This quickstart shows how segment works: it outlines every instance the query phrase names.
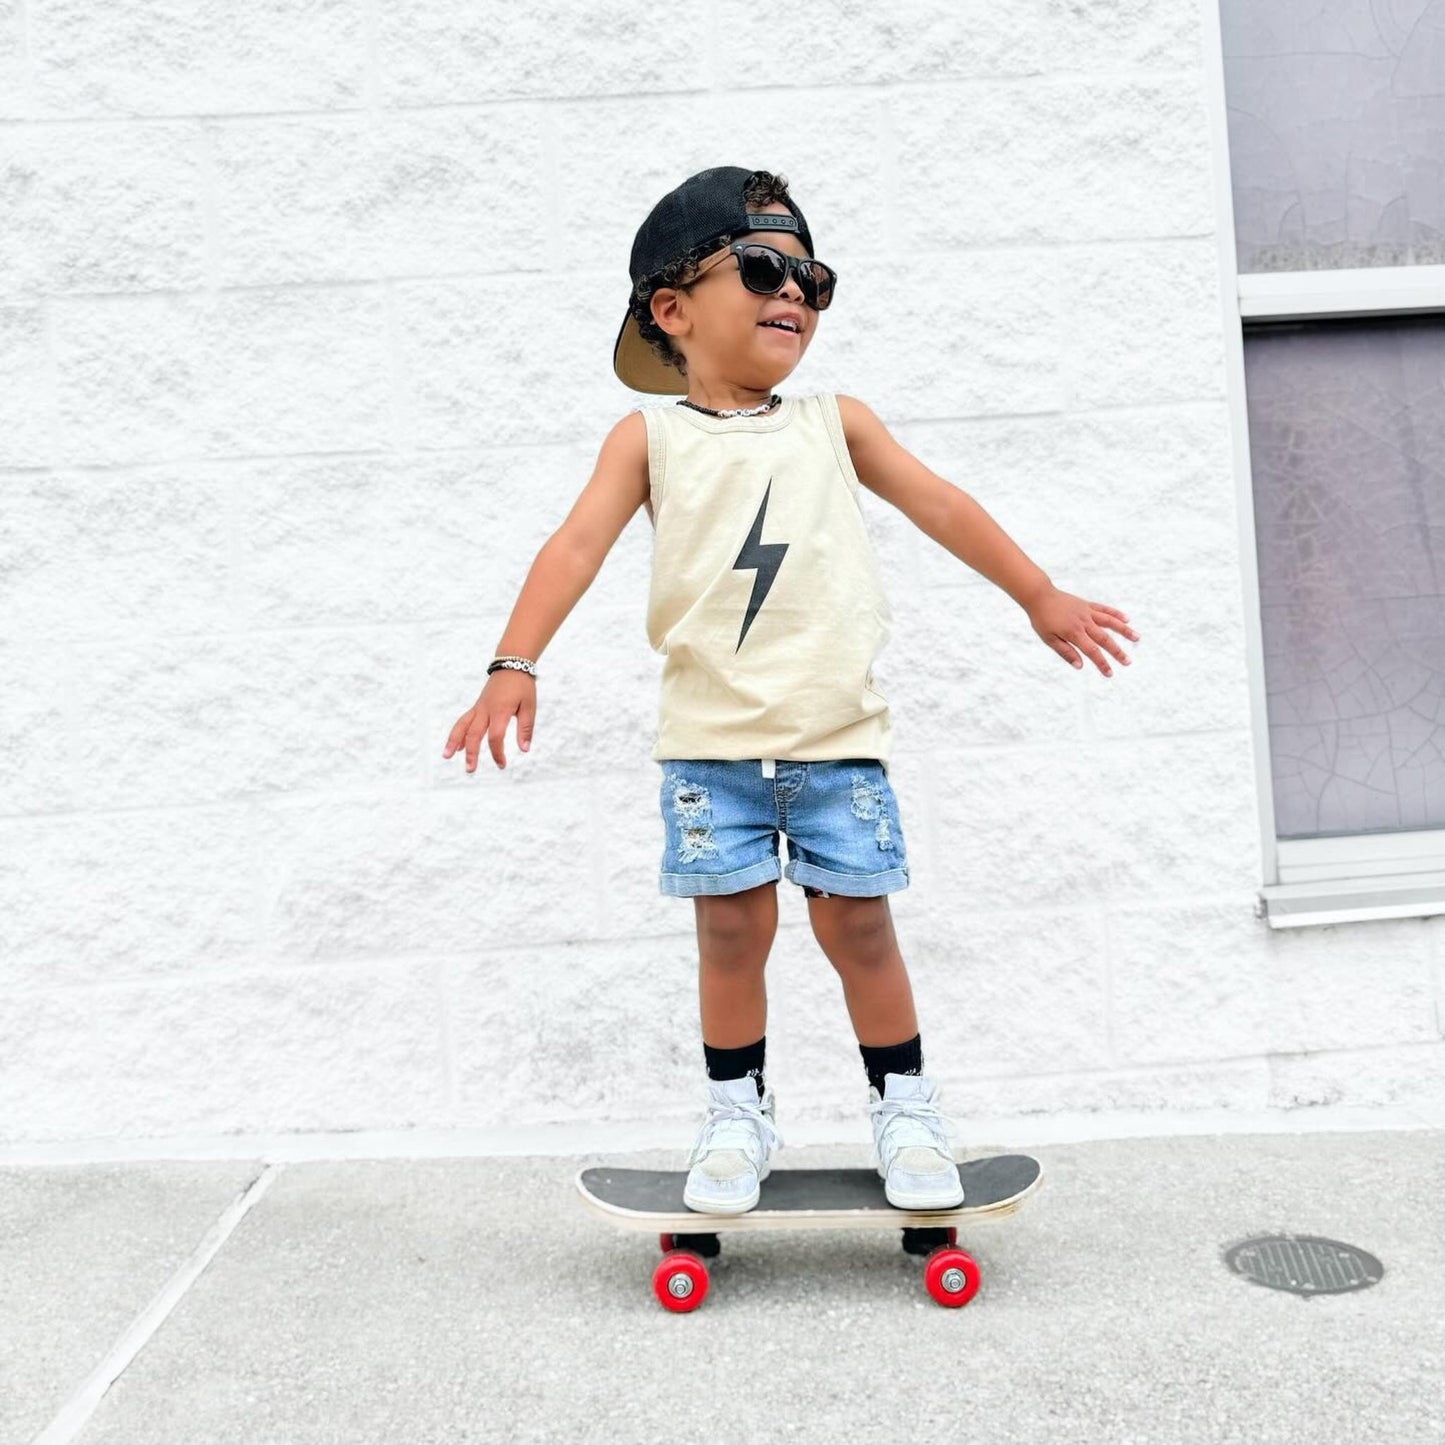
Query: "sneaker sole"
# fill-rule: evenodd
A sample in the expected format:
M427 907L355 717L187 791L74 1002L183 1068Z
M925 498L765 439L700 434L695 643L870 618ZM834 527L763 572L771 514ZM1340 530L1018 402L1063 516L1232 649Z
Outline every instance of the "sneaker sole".
M888 1186L885 1179L885 1196L888 1202L895 1207L914 1210L948 1209L960 1206L964 1201L964 1192L961 1186L954 1197L911 1195L899 1193Z
M760 1199L760 1184L771 1171L771 1163L766 1163L759 1173L759 1185L746 1200L739 1202L711 1202L697 1198L684 1189L683 1199L684 1205L695 1212L712 1214L729 1215L747 1212L756 1206Z

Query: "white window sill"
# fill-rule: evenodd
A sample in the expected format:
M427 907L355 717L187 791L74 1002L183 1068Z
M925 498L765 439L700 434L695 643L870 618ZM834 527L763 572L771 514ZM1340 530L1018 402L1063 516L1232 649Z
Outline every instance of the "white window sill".
M1264 918L1272 929L1379 919L1445 914L1445 871L1352 879L1321 880L1304 883L1266 885L1260 889L1256 915Z
M1445 913L1445 829L1413 829L1398 832L1279 840L1277 846L1278 882L1261 886L1256 914L1274 928L1404 917L1423 917Z

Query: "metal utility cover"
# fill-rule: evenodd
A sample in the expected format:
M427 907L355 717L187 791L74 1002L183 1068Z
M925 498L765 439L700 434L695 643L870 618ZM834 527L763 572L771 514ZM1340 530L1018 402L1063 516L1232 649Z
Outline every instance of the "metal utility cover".
M1384 1274L1383 1264L1371 1254L1355 1246L1318 1236L1284 1234L1258 1237L1236 1244L1225 1251L1225 1262L1233 1272L1266 1287L1307 1296L1348 1292L1377 1284Z

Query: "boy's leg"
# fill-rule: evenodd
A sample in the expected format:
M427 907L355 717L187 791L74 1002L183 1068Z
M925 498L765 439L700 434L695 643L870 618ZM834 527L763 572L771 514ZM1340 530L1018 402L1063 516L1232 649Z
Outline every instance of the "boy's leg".
M850 1017L860 1045L876 1048L897 1045L912 1039L919 1031L907 970L900 953L886 895L865 898L835 895L807 898L810 918L817 942L840 976Z
M706 1045L721 1049L750 1046L765 1035L766 1001L764 970L776 932L778 918L777 881L727 895L702 895L694 897L699 955L699 990L702 1036Z

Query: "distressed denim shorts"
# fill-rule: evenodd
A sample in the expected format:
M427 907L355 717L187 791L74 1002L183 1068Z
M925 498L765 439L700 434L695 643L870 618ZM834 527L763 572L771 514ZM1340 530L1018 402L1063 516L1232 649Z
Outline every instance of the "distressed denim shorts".
M660 873L660 893L671 896L725 895L787 877L810 896L877 896L907 888L909 872L896 798L878 759L861 758L804 762L781 760L662 760L661 807L666 833ZM779 830L786 835L789 859L785 868L779 864Z

